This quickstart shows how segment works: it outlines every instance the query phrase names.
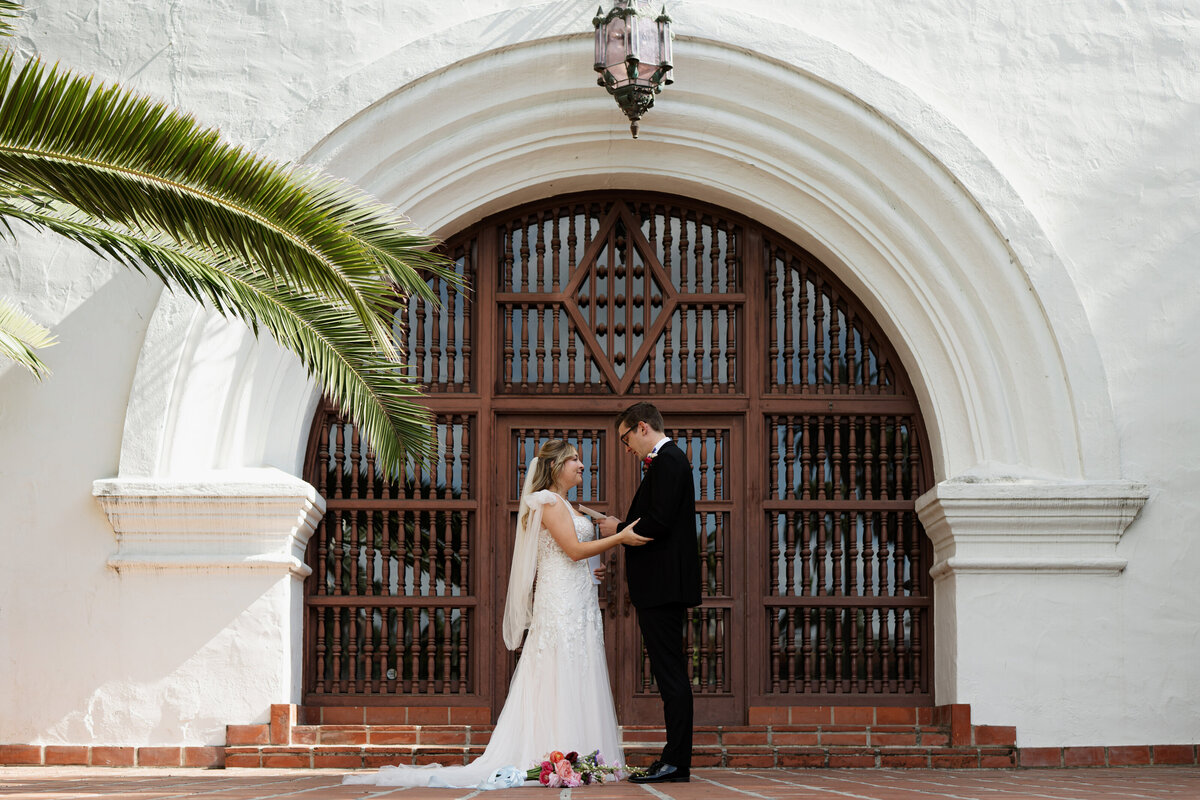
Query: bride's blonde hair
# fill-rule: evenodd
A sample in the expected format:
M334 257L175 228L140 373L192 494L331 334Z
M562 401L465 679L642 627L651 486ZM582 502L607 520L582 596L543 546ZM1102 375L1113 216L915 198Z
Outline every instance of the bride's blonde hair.
M555 481L563 465L571 458L577 455L577 449L567 441L560 439L550 439L543 444L537 454L537 460L530 489L530 493L553 487ZM527 523L530 511L527 507L522 514L522 522Z

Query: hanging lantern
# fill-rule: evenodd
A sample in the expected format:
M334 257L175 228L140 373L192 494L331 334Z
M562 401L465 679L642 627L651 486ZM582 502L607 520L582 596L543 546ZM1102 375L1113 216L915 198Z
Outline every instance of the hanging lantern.
M670 19L664 10L657 16L653 18L649 0L616 0L613 9L606 13L601 6L593 22L595 29L595 71L601 74L597 82L615 98L618 105L630 120L633 138L637 138L640 118L654 105L654 95L674 81L670 76L672 65Z

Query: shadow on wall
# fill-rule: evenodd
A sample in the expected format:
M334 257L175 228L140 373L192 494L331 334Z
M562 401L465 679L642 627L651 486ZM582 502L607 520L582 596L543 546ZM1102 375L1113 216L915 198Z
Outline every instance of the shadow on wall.
M269 616L281 604L264 602L293 580L276 572L225 576L214 591L213 575L168 571L118 574L105 564L117 548L112 528L92 494L93 480L116 475L130 386L147 325L162 289L162 283L119 268L53 327L61 343L46 353L54 373L41 384L13 366L0 372L0 502L7 517L0 530L8 577L0 588L0 640L4 641L6 682L11 691L0 719L0 742L213 744L224 741L224 724L234 717L249 721L267 709L249 708L243 697L286 697L288 676L278 675L278 657L269 661L273 670L255 669L265 646L277 650L287 643L280 630L291 622ZM70 290L88 293L87 278L106 267L82 250L83 268L70 263L62 267L80 274L77 282L41 279L69 299ZM39 269L58 269L61 259L55 259Z

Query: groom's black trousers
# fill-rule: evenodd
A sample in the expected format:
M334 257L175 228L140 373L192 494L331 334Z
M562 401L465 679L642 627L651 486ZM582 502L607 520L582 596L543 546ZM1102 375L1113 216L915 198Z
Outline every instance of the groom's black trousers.
M666 743L660 760L680 769L690 769L693 727L693 697L687 666L685 628L688 608L682 604L669 604L635 609L653 674L663 701L666 731Z

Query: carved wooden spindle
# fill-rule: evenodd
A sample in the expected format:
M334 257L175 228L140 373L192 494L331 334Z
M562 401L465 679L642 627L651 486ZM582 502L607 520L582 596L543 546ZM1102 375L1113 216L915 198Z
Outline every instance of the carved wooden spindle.
M443 287L443 295L445 324L445 332L443 340L445 359L444 367L439 374L438 386L440 391L454 391L456 373L459 365L459 343L458 326L461 320L457 307L458 302L457 293L452 284L446 283Z
M660 250L662 261L662 265L668 277L676 287L680 286L680 282L673 257L673 233L675 220L672 214L673 209L664 209L662 242Z
M768 349L767 370L769 390L774 391L786 380L781 376L780 353L779 307L782 301L779 295L781 290L778 284L778 274L779 266L770 245L764 243L764 262L770 265L767 271L767 301L769 322L768 327Z
M861 494L858 473L860 454L858 444L858 431L860 424L860 417L855 415L848 418L846 425L848 441L846 450L847 460L846 478L847 482L845 499L858 500L864 499Z
M825 417L817 417L815 426L817 431L817 448L815 462L815 481L817 485L817 499L828 499L830 495L830 473L829 452L827 448L827 422Z
M800 553L801 579L800 590L795 594L802 595L814 595L818 593L813 585L812 560L813 551L812 546L814 535L812 524L813 512L807 510L795 512L801 519L800 534L801 549Z
M891 525L891 521L894 517L894 512L889 511L882 514L879 535L878 549L876 555L878 566L879 583L878 587L880 594L892 595L894 587L890 585L889 578L891 572L890 568L889 529Z
M327 594L327 587L329 556L329 546L328 542L330 527L337 512L331 511L324 516L318 524L315 533L317 540L317 554L315 592L319 597Z
M500 257L500 291L510 293L513 289L513 272L514 268L512 244L512 232L506 224L499 227L499 240L504 244Z
M578 211L567 215L566 264L566 273L564 278L564 282L568 280L573 275L579 254L576 248L578 243L578 237L576 231L576 222Z
M726 373L725 380L726 392L733 393L738 389L738 356L736 344L737 340L737 311L721 312L727 321L722 331L726 354L724 365Z
M815 424L819 425L819 417L813 417L806 414L801 417L800 473L799 477L801 492L800 499L807 500L812 498L812 486L816 476L816 468L813 462L812 437L812 429ZM789 477L789 485L792 485L792 481Z
M893 583L895 596L902 596L906 594L904 587L905 577L905 569L907 562L906 542L907 536L903 524L904 512L895 512L893 518L896 522L893 550Z
M878 653L876 645L875 628L875 615L877 611L873 608L867 607L862 610L864 620L863 631L863 643L862 648L865 677L865 691L876 692L880 689L876 682L876 676L878 672Z
M680 268L680 283L679 288L680 292L687 293L693 292L692 283L693 266L690 256L689 220L686 211L681 211L679 218L679 228L678 253Z
M345 691L345 684L342 678L342 617L345 612L344 608L330 608L329 612L333 620L333 630L331 640L331 648L332 652L330 676L329 680L336 690Z
M894 691L901 691L902 682L907 678L908 649L906 632L904 623L907 613L905 609L896 608L894 612L894 631L893 636L896 666L894 673Z
M440 550L442 558L442 585L438 591L439 595L453 594L454 576L454 561L456 554L453 541L452 518L452 511L445 511L440 516L441 524L440 528L441 532Z
M357 500L360 496L361 461L362 459L360 434L357 427L351 427L348 460L350 487L350 498Z
M864 527L862 557L863 568L862 573L862 595L867 596L879 593L873 587L875 570L876 566L874 560L875 556L874 545L876 539L879 522L879 512L871 511L864 514Z
M875 431L876 417L868 415L863 418L863 428L864 438L862 450L863 458L863 474L864 478L863 497L869 500L878 499L874 488L875 450L877 439L874 435Z
M545 390L544 374L546 353L545 344L545 335L543 331L543 314L546 307L540 303L533 306L531 328L534 345L535 366L533 372L533 382L535 391L541 391Z
M846 594L850 596L858 596L858 576L860 571L859 550L861 540L859 531L861 519L860 512L844 512L848 518L846 531L849 542L847 557L847 572L848 582Z
M511 392L514 384L513 367L514 356L513 339L514 335L513 322L513 310L511 305L504 304L504 330L503 373L504 387L506 392Z
M915 608L911 610L910 664L909 679L906 688L907 692L922 691L926 688L921 680L922 672L922 657L923 659L921 632L923 625L923 609Z
M842 416L835 414L832 418L832 423L830 427L830 433L833 440L832 465L832 477L830 498L845 499L848 495L845 485L846 478L843 468L843 455L842 444L844 437L844 426Z
M377 693L379 688L374 668L375 664L375 631L374 624L375 609L369 607L364 609L361 638L363 643L361 650L362 658L362 671L360 675L362 690L368 693Z
M692 318L691 309L681 305L681 324L679 346L680 374L680 390L687 391L693 379L693 370L692 351L689 346L691 339Z
M706 233L709 241L708 252L709 261L706 278L705 292L714 293L722 291L722 258L719 229L712 219L706 216Z
M822 281L817 279L813 281L814 291L813 314L813 359L815 376L814 381L817 392L827 391L826 380L826 337L828 332L826 325L826 297Z
M530 283L530 291L537 292L543 291L546 283L552 278L547 274L545 257L547 248L546 246L545 227L550 212L544 212L540 215L535 215L531 230L535 245L535 262L531 270L532 274L532 279Z
M908 467L907 458L904 447L904 436L908 421L902 417L893 417L892 471L893 498L898 500L904 498L904 474Z
M830 532L831 544L830 555L832 571L831 582L831 594L838 595L844 594L843 585L843 564L845 531L843 525L844 514L838 510L830 513L831 528Z
M700 382L701 391L706 385L709 392L720 392L720 355L718 313L714 308L704 308L702 326L705 330L702 338L703 348L708 360L707 369L709 380ZM698 375L700 370L698 365Z
M566 358L567 380L567 394L573 394L576 390L576 376L584 364L578 359L576 346L577 332L574 319L568 315L567 320L567 341Z
M379 512L380 528L380 538L378 595L391 596L395 594L393 579L391 524L393 512L383 509Z
M332 467L330 478L332 485L332 497L339 498L344 497L344 483L345 455L344 450L345 426L339 417L331 428L332 438L330 444L330 449L332 453Z
M800 611L800 626L801 646L800 650L802 662L802 691L806 693L812 692L816 684L814 677L816 672L815 655L813 641L813 611L811 607L805 606ZM797 613L793 610L793 614Z
M458 554L459 576L458 583L459 589L455 594L471 594L473 589L472 582L471 560L470 558L472 550L470 533L473 527L474 514L465 510L460 517L455 532L458 545Z
M331 690L327 676L327 661L329 649L326 640L326 619L329 609L317 607L314 611L316 618L316 640L315 644L316 664L315 684L318 692L326 692Z
M435 385L440 386L446 382L447 367L443 362L443 346L446 342L447 333L452 329L452 322L446 321L446 332L443 331L443 324L446 311L445 304L446 298L441 294L441 285L435 284L433 288L440 301L430 304L428 312L429 336L429 365L424 377L424 383L431 386Z
M431 312L429 305L422 298L415 298L413 304L412 322L410 331L413 376L419 383L424 383L428 380L429 370L426 365L426 348L425 344L426 324L426 318Z
M789 385L794 384L801 390L807 382L807 353L804 348L806 320L802 312L798 318L799 334L801 345L798 364L795 360L796 354L793 327L797 312L796 302L797 289L803 290L802 286L798 287L799 279L795 270L789 270L783 274L785 280L783 310L783 367L782 386L786 392ZM804 296L801 292L801 303L804 304Z
M740 252L740 239L735 228L727 228L725 239L725 291L729 293L736 292L741 287L739 259Z
M726 512L719 512L714 515L715 525L713 544L715 580L714 595L724 596L726 592L725 567L726 531L727 516Z
M794 290L799 292L799 308L795 309L790 300L786 312L798 314L799 337L798 360L799 372L798 383L801 391L807 389L812 383L810 363L810 305L809 296L811 285L807 277L802 271L802 264L794 260L789 275L794 284Z
M842 317L840 300L831 289L829 297L829 352L827 362L829 367L831 390L835 393L841 393L844 386L841 338L842 326Z
M328 496L330 481L330 475L332 468L329 445L330 437L330 426L327 422L321 428L316 465L317 465L317 491L324 496Z
M561 335L567 315L566 309L555 306L547 310L549 321L548 326L550 337L550 372L551 392L560 394L563 385L562 376L563 365L562 358Z
M780 609L767 607L771 619L770 658L771 693L781 693L782 688L781 679L781 652L780 641L783 634L781 623L781 616L784 612Z
M915 500L924 493L922 470L920 468L920 446L918 430L916 425L910 424L907 426L908 432L908 453L909 457L907 491L905 498Z
M675 352L673 346L673 331L675 319L681 319L681 313L677 308L664 328L663 349L662 349L665 374L663 387L666 391L670 391L672 386L677 382Z
M856 341L860 334L858 327L857 312L847 308L846 331L846 345L845 362L847 366L846 379L848 393L856 394L861 392L863 382L861 373L862 365L858 357Z
M719 500L725 500L725 484L724 479L726 466L723 455L725 448L726 431L718 430L713 431L714 447L715 479L714 490L714 499Z
M521 328L520 346L515 371L519 377L518 382L527 386L530 382L530 352L529 343L531 335L530 313L528 302L520 305L519 317Z
M439 608L436 612L436 619L437 645L431 649L436 653L438 670L435 676L435 690L440 689L442 694L451 694L451 624L452 608Z
M847 609L831 609L832 646L831 665L832 682L834 692L839 693L844 691L843 662L845 655L845 637L846 617L850 613Z
M412 644L409 654L408 672L411 678L405 681L405 692L411 692L420 691L421 657L423 644L421 634L421 617L423 610L419 608L406 609L406 623Z
M411 549L412 557L413 593L419 595L427 595L427 572L428 547L425 540L428 521L428 511L418 511L414 516L414 536Z
M519 250L519 260L522 280L518 285L518 291L529 292L537 292L536 277L533 273L533 266L530 259L531 252L530 247L531 226L528 219L522 221L520 230L521 244Z
M473 383L472 378L472 344L471 329L476 316L470 307L471 298L469 294L462 297L463 307L461 361L461 390L470 391ZM468 249L463 260L463 278L466 286L475 286L473 258L471 256L471 250Z

